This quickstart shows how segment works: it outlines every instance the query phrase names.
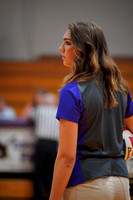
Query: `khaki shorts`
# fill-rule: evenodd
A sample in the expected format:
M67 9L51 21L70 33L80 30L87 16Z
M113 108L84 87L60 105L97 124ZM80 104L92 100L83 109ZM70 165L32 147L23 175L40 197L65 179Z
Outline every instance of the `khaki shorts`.
M129 185L129 179L124 177L110 176L105 176L103 177L91 180L75 186L67 188L64 193L62 200L130 200Z

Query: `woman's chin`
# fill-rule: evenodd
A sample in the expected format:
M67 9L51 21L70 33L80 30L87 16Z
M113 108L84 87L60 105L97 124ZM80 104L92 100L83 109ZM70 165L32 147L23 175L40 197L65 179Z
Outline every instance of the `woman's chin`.
M72 64L68 63L64 61L63 62L64 66L68 67L72 67Z

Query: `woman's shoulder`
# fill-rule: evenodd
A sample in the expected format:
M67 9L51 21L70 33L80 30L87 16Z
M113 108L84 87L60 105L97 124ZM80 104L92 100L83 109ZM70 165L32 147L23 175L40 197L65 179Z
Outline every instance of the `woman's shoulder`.
M76 80L75 80L71 82L66 84L67 85L63 86L61 90L62 92L66 91L70 90L68 91L76 89L78 84Z
M80 99L81 98L81 94L78 87L78 83L77 80L75 80L73 81L69 83L68 83L63 87L62 88L60 92L61 97L62 95L65 96L72 96L73 98Z

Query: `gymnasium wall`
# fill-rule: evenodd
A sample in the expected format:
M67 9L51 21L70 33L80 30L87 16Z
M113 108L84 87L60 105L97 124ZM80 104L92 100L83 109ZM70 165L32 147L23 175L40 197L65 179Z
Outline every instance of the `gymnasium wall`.
M29 61L34 60L43 55L59 55L58 47L61 44L64 33L67 28L67 24L79 20L92 21L99 25L103 29L111 54L116 57L133 57L133 25L132 21L133 17L133 0L119 0L115 1L105 0L57 0L30 0L26 1L22 0L0 0L0 60L18 60L20 61L25 60Z

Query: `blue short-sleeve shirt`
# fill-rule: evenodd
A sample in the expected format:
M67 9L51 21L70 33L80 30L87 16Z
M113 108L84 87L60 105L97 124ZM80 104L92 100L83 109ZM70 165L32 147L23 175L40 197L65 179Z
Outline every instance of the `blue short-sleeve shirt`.
M112 175L123 176L128 177L128 174L126 164L124 160L124 155L122 151L122 135L124 124L124 119L133 115L133 104L130 92L126 99L123 94L119 92L116 92L116 97L118 102L118 106L111 109L107 108L105 110L104 103L103 92L96 84L94 81L79 83L75 80L70 83L66 84L60 91L59 103L56 117L68 120L73 122L78 123L78 134L77 149L76 160L75 165L68 184L68 187L79 184L83 182L91 179L100 177L106 175Z

